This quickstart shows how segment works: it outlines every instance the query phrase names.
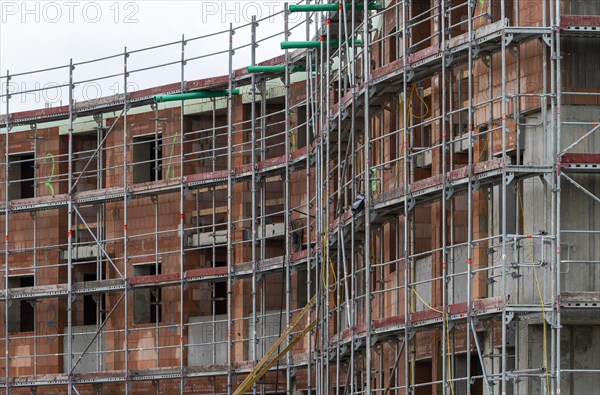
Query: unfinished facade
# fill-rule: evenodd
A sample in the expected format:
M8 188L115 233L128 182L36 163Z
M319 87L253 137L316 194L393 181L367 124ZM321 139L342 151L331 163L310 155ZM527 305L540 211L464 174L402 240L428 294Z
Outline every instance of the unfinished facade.
M2 393L121 393L456 394L593 394L600 382L600 91L600 2L589 0L386 1L381 4L353 0L331 6L321 4L287 6L277 43L260 37L260 20L210 36L187 38L163 46L181 48L180 82L89 101L74 101L74 91L86 80L77 71L106 59L58 67L68 80L68 106L12 112L10 104L29 92L9 90L10 81L26 74L5 74L0 201L4 236L0 322ZM188 71L225 53L225 76L189 80ZM138 71L127 67L132 57L155 48L119 54L124 66L119 76L125 88ZM263 45L281 45L281 56L258 63ZM195 43L212 44L214 54L198 55L188 49ZM289 23L291 14L309 15L298 24Z

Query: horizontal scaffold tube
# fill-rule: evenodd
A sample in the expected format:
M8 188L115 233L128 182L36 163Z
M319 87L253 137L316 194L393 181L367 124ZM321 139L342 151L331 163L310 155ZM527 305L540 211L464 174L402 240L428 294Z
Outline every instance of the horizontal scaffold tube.
M325 42L317 41L283 41L280 46L282 50L289 49L301 49L320 48L321 44L325 44ZM335 47L339 46L339 40L330 40L329 43L330 47ZM353 44L350 40L349 42L350 46L355 45L362 45L362 40L355 40Z
M167 95L158 95L154 97L154 101L158 103L165 102L185 100L195 99L212 98L225 97L229 95L228 90L222 90L220 91L195 91L183 93ZM231 93L233 95L239 95L239 89L233 89Z
M285 72L285 65L269 65L263 66L259 65L253 66L252 65L247 67L248 73L281 73ZM290 68L290 72L302 72L306 71L306 65L297 65Z
M298 12L302 12L325 11L323 12L332 11L337 11L341 5L338 3L330 3L326 4L307 4L289 5L289 13ZM381 3L374 2L368 4L368 9L371 10L381 9L382 7ZM364 6L362 2L355 2L355 9L362 10ZM346 8L348 9L352 7L352 3L346 3Z
M249 73L281 73L285 72L285 65L272 65L264 66L258 65L254 66L250 65L247 69ZM301 72L306 71L306 67L303 65L296 65L291 68L289 72Z

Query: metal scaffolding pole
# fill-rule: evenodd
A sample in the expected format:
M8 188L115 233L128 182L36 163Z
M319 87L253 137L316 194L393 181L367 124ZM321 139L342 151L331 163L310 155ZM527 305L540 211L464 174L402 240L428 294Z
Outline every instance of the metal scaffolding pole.
M315 346L318 353L317 357L318 361L316 375L317 395L320 395L325 387L323 383L327 376L324 371L325 336L324 333L327 329L325 325L325 315L323 295L325 284L322 277L318 274L323 272L324 258L323 237L324 233L323 222L323 152L323 108L324 98L323 94L324 88L324 82L323 75L324 63L323 44L321 44L317 56L316 66L318 71L316 78L319 82L315 87L315 92L318 102L315 106L318 112L316 115L317 119L317 135L318 141L315 152L315 175L316 235L316 258L315 273L317 286L315 290L317 295L316 306L317 334L318 344ZM324 40L322 21L320 26L317 23L317 31Z
M472 374L471 357L471 340L470 327L472 316L473 302L473 292L472 288L473 272L472 263L473 265L473 166L474 162L473 153L473 127L474 122L473 117L473 46L470 41L473 40L473 2L468 2L468 27L467 34L469 42L467 63L468 73L468 92L467 96L468 106L468 118L467 122L468 134L468 166L467 225L467 305L466 328L466 349L467 353L466 362L466 390L467 394L471 394L471 378ZM505 231L505 226L502 231Z
M229 29L228 72L227 120L227 142L228 146L227 153L227 335L227 393L231 394L233 390L233 380L232 335L233 331L232 322L232 276L234 267L233 256L233 246L232 242L233 236L232 209L233 165L232 150L233 152L232 139L232 100L233 74L233 36L235 32L231 23Z
M370 33L368 13L369 1L364 0L363 4L364 8L363 35L363 56L364 100L364 129L363 133L364 165L363 171L364 177L364 232L365 236L363 257L364 261L365 295L364 294L365 301L364 305L365 309L366 334L365 347L366 381L365 395L370 395L372 383L371 372L372 357L371 352L371 328L372 324L371 301L371 224L371 199L370 180L371 174L370 143L370 126L369 103L370 71L371 67L370 58Z
M411 354L410 350L411 344L411 317L409 312L411 296L410 278L411 262L409 246L410 237L408 200L406 198L403 205L403 212L404 216L403 220L404 240L403 246L404 268L404 320L406 326L404 332L404 376L406 392L411 393ZM408 123L408 105L407 88L408 80L406 65L404 68L402 87L402 130L403 142L402 146L403 158L402 162L403 170L403 181L402 186L404 194L408 196L409 190L409 185L408 150L409 144ZM406 0L402 0L402 35L403 39L402 50L402 58L406 63L407 55L407 40L408 34L406 22L407 22Z
M447 345L449 345L448 310L448 289L447 264L448 260L447 241L447 214L446 183L443 184L441 203L442 207L441 211L442 229L442 309L444 317L442 324L442 393L447 394L448 387L454 385L450 380L453 378L449 374L449 366L448 361L449 351ZM446 166L447 161L446 110L446 57L442 56L441 73L441 132L442 136L441 141L441 173L445 175L447 171ZM446 48L446 19L445 12L446 2L440 1L440 14L441 25L440 29L441 43L441 48ZM454 392L452 387L450 392Z
M257 363L258 359L257 348L257 328L258 322L256 314L257 308L256 298L257 290L257 250L257 230L256 226L257 222L257 216L256 209L257 203L256 199L257 187L257 177L256 142L256 91L257 87L256 74L252 72L251 77L251 160L252 169L251 190L251 248L252 270L252 291L252 338L251 351L253 366ZM252 16L251 25L251 66L256 65L256 26L257 28L256 16ZM253 394L256 394L256 383L253 386ZM266 215L263 209L261 216ZM261 205L265 201L261 199Z
M128 89L128 60L129 54L126 47L124 48L123 63L124 68L123 75L124 88L123 111L123 132L122 136L123 140L122 144L123 154L123 248L123 272L126 283L129 283L128 230L128 209L129 192L128 173L129 169L128 154L128 112L129 108ZM127 285L124 289L124 340L125 382L125 395L129 394L130 387L129 374L129 304L128 289Z
M556 274L556 283L555 294L552 299L556 302L555 312L556 358L556 368L555 377L557 394L561 391L562 370L561 361L562 352L561 337L561 316L560 305L562 289L561 280L561 262L562 258L561 251L562 244L561 213L562 208L561 185L561 178L560 173L553 175L556 208L555 221L556 252L555 256ZM552 55L551 59L555 60L555 77L554 90L556 94L554 102L556 103L553 113L555 142L552 156L555 168L560 172L559 164L561 160L558 153L562 152L561 144L562 136L562 118L561 111L563 90L562 85L561 42L561 33L559 27L561 23L560 1L555 0L555 9L554 13L555 21L553 27L553 38L555 47L552 47Z
M501 258L502 262L501 269L501 283L502 295L506 295L507 283L507 271L508 267L507 256L507 218L506 214L507 206L507 192L508 188L507 181L506 168L502 169L502 178L500 202L501 212L501 231L503 234L501 240ZM507 374L508 366L507 345L507 333L508 317L506 307L502 308L502 357L502 376L501 391L503 395L507 393L508 389ZM506 79L502 77L501 98L502 134L501 132L502 156L503 160L507 157L506 148L506 119L507 113L506 96L507 92ZM503 31L501 45L501 75L506 75L506 42L504 30ZM504 0L501 0L501 20L504 21L505 15L505 7Z
M67 273L68 278L67 291L67 356L67 368L69 377L68 394L71 395L74 388L72 381L72 374L73 352L72 348L73 336L73 281L72 277L73 273L73 222L74 208L72 188L73 178L73 125L74 115L73 80L73 70L74 68L72 59L71 58L69 69L69 119L68 142L68 187L69 195L67 228L68 232Z
M322 105L324 105L321 133L324 146L322 149L322 177L320 181L323 192L322 197L322 211L320 212L324 217L322 221L322 226L323 242L322 246L323 254L323 265L325 276L323 287L324 297L324 310L323 317L325 329L322 331L323 343L324 373L324 390L327 394L331 392L330 376L330 344L329 340L331 287L330 282L331 275L330 268L330 261L331 263L329 240L330 202L330 140L331 136L329 124L331 103L330 99L331 95L330 91L331 87L331 64L330 19L326 18L324 27L325 42L321 41L323 47L325 52L323 59L323 66L322 70L325 74L324 78L323 99Z
M179 287L180 319L180 345L179 350L180 354L179 363L180 372L181 376L180 381L180 395L184 394L186 379L186 375L184 363L185 347L185 339L184 290L185 280L184 276L185 270L185 202L186 180L184 168L185 162L185 129L184 131L185 123L184 124L185 107L183 99L180 104L181 108L180 119L180 141L179 145L180 153L180 188L179 193L180 197L179 208L180 215L179 228L179 257L180 269L179 273L180 281ZM181 92L186 91L185 80L185 49L186 43L184 34L182 35L181 42L181 63L180 67L181 77ZM165 175L169 179L169 173Z
M9 333L8 329L9 321L9 308L10 298L8 281L9 277L9 218L10 214L9 199L9 180L10 176L9 145L9 134L11 129L10 118L10 74L8 69L6 75L6 105L5 134L4 138L5 146L4 148L5 152L5 186L4 190L5 196L4 202L5 211L4 216L5 222L4 232L5 230L4 273L4 290L5 294L4 317L5 365L5 377L6 395L10 395L11 391L9 377L10 379L10 363L9 340Z
M343 246L343 241L340 236L342 235L342 226L338 226L337 231L336 265L335 270L337 274L336 283L336 293L335 297L337 309L336 310L336 321L338 329L342 327L342 303L340 289L342 282L339 277L344 273L344 282L346 279L346 270L341 269L339 265L345 265L345 260L342 260L341 246ZM337 141L337 189L336 194L337 203L334 207L334 216L339 218L342 212L340 205L341 200L342 182L342 158L341 154L342 146L341 137L342 133L341 126L341 117L337 117L337 132L338 136ZM342 55L342 42L338 40L339 44L337 51L339 61L338 68L336 75L338 87L336 99L339 107L341 102L343 86L342 79L343 60ZM341 365L340 345L337 341L336 348L336 381L335 386L337 395L340 395L340 375ZM337 38L342 37L342 21L340 20L338 25ZM345 22L345 11L344 13L345 4L342 3L340 19L343 17ZM348 308L346 303L344 308ZM346 61L346 68L348 66Z
M34 286L37 286L39 281L38 277L37 254L37 230L37 213L33 212L30 215L32 219L33 245L33 268ZM37 302L33 306L34 331L33 350L34 348L33 357L33 369L34 375L37 375L38 369L37 362L38 346L37 342L38 330L37 320L38 316ZM38 144L37 127L34 123L31 128L33 132L34 168L38 168L36 162L38 155ZM35 177L37 175L34 169L34 197L38 197L38 192Z
M356 224L353 216L351 220L350 239L350 245L351 267L350 271L351 275L351 320L348 325L351 331L351 340L349 370L350 368L350 394L354 393L356 389L355 385L356 375L356 362L355 364L356 351L354 345L357 322L357 304L356 297L357 289L356 266L356 245L355 241L356 229ZM350 147L351 153L350 158L352 173L350 176L351 202L354 202L358 195L358 189L357 180L358 176L356 166L358 162L356 155L356 134L355 130L356 124L356 101L358 98L358 93L357 84L359 83L358 78L352 78L350 82L351 86L352 98L350 112L351 119L350 134ZM351 40L356 33L356 14L355 12L358 0L352 0L351 9ZM351 76L355 77L357 74L357 53L353 45L353 60L349 69L352 70Z
M290 62L289 51L287 48L284 52L284 61L285 65L284 78L284 112L285 116L284 139L285 171L284 182L284 256L283 262L285 277L285 291L286 327L289 327L291 320L291 261L290 238L291 219L290 214L290 131L290 119L291 113L289 100L290 94L290 73L291 67ZM286 394L291 395L292 391L291 353L287 353L286 358ZM286 42L289 35L289 17L288 2L284 3L284 33ZM287 338L286 345L289 346L293 338L291 333Z
M213 186L211 193L211 206L212 210L211 217L211 233L212 237L211 248L211 267L215 269L217 256L216 253L216 188ZM212 363L216 364L216 317L216 300L215 283L212 282L211 289L212 340L213 344L212 353ZM211 99L212 108L211 115L212 115L211 134L211 145L215 151L216 147L216 98ZM216 172L216 162L217 158L216 153L213 152L211 160L211 170ZM196 225L200 228L199 221ZM199 191L196 194L198 200ZM199 213L199 207L197 209Z
M311 83L313 76L312 70L313 68L312 50L306 49L306 67L305 98L306 102L305 109L306 113L305 138L307 153L305 162L306 168L305 176L306 200L305 208L306 212L306 276L307 280L306 301L311 300L313 282L311 274L311 256L312 252L311 245L311 187L311 155L310 155L311 141L310 134L315 132L314 119L314 112L311 106L312 100ZM312 375L313 359L313 345L317 343L312 329L308 335L307 375L307 387L308 391L312 391L313 385ZM310 33L311 17L309 13L306 17L305 36L307 42L310 38ZM308 317L312 319L312 311L309 310ZM307 5L311 1L307 0Z

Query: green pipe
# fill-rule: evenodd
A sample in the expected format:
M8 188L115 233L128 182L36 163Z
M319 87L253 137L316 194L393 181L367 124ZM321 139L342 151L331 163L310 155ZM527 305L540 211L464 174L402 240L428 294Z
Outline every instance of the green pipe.
M153 98L156 103L186 100L195 99L212 98L225 97L229 95L229 93L226 89L221 91L195 91L177 94L167 95L158 95ZM230 93L233 95L239 95L239 89L235 89Z
M252 65L247 67L248 73L285 73L285 65L259 66L261 65L253 66ZM306 71L306 65L296 65L291 68L290 72L302 72Z
M52 165L51 169L51 173L48 179L44 184L47 187L51 190L51 194L53 198L55 195L55 191L52 183L55 171L55 162L54 155L49 152L46 154L46 158L50 158L51 160Z
M309 4L289 5L289 13L297 12L330 11L335 11L339 10L339 3L329 3L327 4ZM368 4L368 9L371 10L381 9L383 4L374 2ZM363 3L355 2L355 9L360 10L364 8ZM347 9L352 7L352 3L346 3L346 7Z
M282 50L289 49L302 49L319 48L322 43L321 41L285 41L281 42L280 46ZM339 40L330 40L328 44L332 47L335 47L339 46ZM361 40L355 40L354 45L363 45ZM354 44L352 42L349 42L350 46Z

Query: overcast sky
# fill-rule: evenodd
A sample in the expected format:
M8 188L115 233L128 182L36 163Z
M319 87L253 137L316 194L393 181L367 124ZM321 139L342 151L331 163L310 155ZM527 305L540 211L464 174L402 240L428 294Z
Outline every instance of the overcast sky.
M263 18L283 10L284 1L171 1L161 0L121 1L6 1L0 0L0 69L3 77L9 69L11 74L67 65L71 57L75 63L123 53L126 46L128 51L181 40L182 33L188 39L229 29L229 23L239 26L249 23L253 14ZM55 87L68 82L68 67L58 70L15 77L10 80L9 90L21 92L42 87L50 88L38 94L13 95L10 102L10 112L68 103L67 89ZM74 72L74 81L79 82L75 90L75 98L79 101L123 92L124 81L122 76L107 78L100 81L84 82L88 80L123 72L123 55L116 58L77 66ZM180 65L173 65L154 70L134 73L129 77L129 91L180 81ZM169 62L178 61L181 57L181 44L175 44L164 48L131 54L128 60L129 71ZM226 74L228 65L226 54L189 61L185 72L186 80ZM228 46L228 34L223 34L188 42L185 49L186 59L225 50ZM259 61L281 54L279 43L284 39L281 34L259 45L256 55ZM258 31L259 39L283 31L283 19L280 15L261 22ZM245 67L250 61L250 47L236 51L233 68ZM234 46L250 43L250 27L236 31L234 38ZM304 26L292 33L291 40L304 40ZM290 25L301 23L300 15L292 14ZM6 90L6 79L2 78L2 95ZM5 113L6 100L3 96L1 113Z

